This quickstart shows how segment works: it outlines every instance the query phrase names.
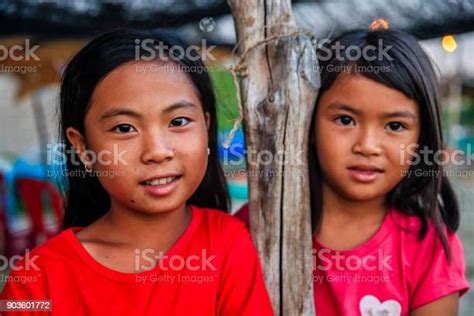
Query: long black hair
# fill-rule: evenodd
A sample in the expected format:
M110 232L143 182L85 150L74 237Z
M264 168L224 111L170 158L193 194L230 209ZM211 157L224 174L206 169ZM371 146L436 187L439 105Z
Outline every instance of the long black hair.
M87 226L104 215L110 209L110 196L95 176L88 174L84 175L84 166L73 162L80 161L76 154L68 154L72 151L72 145L66 136L66 129L73 126L85 137L84 122L88 109L91 97L97 84L108 74L121 65L136 60L137 56L151 56L149 51L137 55L137 49L143 49L138 43L147 43L147 47L159 47L163 49L160 55L165 54L173 60L180 66L185 67L186 73L194 84L200 98L204 112L209 114L210 122L208 133L208 144L210 151L208 166L203 180L197 190L186 203L202 207L213 208L225 211L230 210L230 203L225 178L218 157L216 102L210 78L201 58L196 51L180 40L168 34L131 29L119 29L104 34L92 40L74 56L65 69L61 86L59 111L60 117L60 138L67 154L67 181L66 186L65 213L63 223L64 228L75 226ZM182 49L169 49L173 47L181 47ZM183 50L188 53L182 55Z
M412 36L394 30L349 31L330 42L326 42L319 51L318 59L321 76L321 86L317 102L321 97L334 83L341 74L356 73L400 92L417 102L420 110L421 126L418 148L426 148L435 153L443 149L443 141L440 117L440 99L437 79L432 65L428 57L419 44ZM404 213L416 216L422 221L418 236L422 240L427 232L429 219L431 220L439 233L446 255L451 258L446 236L442 227L444 222L450 234L458 229L460 218L458 203L454 192L447 178L443 172L443 166L438 163L428 163L422 160L416 166L410 165L412 171L415 167L424 172L411 172L417 176L404 177L396 187L389 192L386 199L386 206L395 208ZM309 163L311 190L312 224L313 230L317 229L321 220L322 207L321 172L316 152L314 135L315 127L314 118L311 129L309 152ZM357 48L361 52L370 48L374 51L369 56L358 58L340 55L340 48Z

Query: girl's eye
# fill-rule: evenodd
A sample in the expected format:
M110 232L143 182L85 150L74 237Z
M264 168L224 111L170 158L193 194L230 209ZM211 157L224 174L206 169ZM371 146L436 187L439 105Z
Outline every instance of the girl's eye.
M174 119L170 122L170 126L173 127L181 127L186 125L189 124L190 121L191 120L185 117L179 117Z
M386 125L391 129L389 130L396 131L401 131L405 128L403 124L399 122L391 122Z
M111 130L114 132L116 132L120 134L124 134L129 133L136 130L135 129L133 126L132 126L128 124L121 124L116 126Z
M345 126L349 125L353 122L354 122L352 118L350 116L345 115L338 117L336 120L336 122L340 124Z

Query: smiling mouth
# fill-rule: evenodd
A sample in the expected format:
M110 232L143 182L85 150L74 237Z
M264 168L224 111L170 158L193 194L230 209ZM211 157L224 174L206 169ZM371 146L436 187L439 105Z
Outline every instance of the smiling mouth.
M141 185L150 186L156 186L165 185L173 182L178 180L182 176L171 176L169 177L159 178L140 182Z

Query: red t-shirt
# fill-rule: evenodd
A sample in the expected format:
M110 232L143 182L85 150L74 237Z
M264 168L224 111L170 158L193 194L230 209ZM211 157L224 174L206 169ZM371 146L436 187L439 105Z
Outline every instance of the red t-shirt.
M191 207L192 219L185 232L152 270L136 273L123 273L110 269L99 263L87 252L74 234L82 228L74 228L66 230L37 248L30 253L30 268L12 272L5 288L1 295L1 300L51 300L52 315L192 315L273 315L271 304L265 286L258 257L251 239L244 225L236 219L220 211ZM24 315L46 314L43 312L23 312ZM23 265L26 256L17 266Z

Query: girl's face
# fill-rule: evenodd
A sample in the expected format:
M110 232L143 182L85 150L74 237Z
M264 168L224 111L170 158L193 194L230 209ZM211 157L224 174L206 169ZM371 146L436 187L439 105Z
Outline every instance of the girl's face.
M97 158L93 163L93 169L106 191L110 194L112 207L122 207L149 214L175 210L183 206L196 190L204 177L208 161L208 135L207 130L209 123L208 114L203 112L201 103L193 83L175 64L154 62L129 62L119 67L106 76L95 88L85 120L85 139L74 128L68 128L67 135L74 147L81 153L86 149L92 151Z
M322 174L323 185L343 198L354 201L366 201L383 197L398 184L411 166L407 161L410 157L401 155L402 149L417 143L420 132L419 109L417 103L398 91L364 77L356 75L341 75L329 89L323 93L317 106L315 121L315 128L316 150Z

